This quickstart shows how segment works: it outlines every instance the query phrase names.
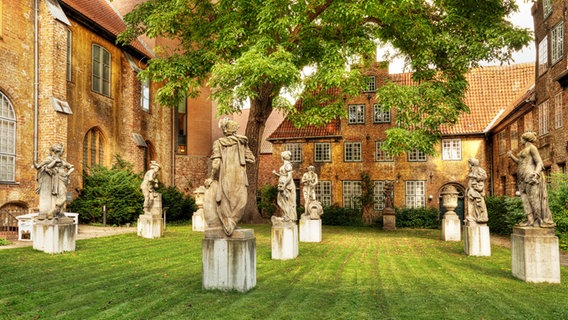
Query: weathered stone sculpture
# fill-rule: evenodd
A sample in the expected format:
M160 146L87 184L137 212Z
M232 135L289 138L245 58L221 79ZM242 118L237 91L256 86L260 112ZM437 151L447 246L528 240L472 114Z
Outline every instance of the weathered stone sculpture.
M484 197L485 195L485 181L487 178L487 172L479 166L479 160L472 158L468 160L468 162L470 169L468 176L467 203L467 208L465 220L466 225L486 224L488 220L487 210Z
M66 205L67 195L67 188L69 180L69 176L74 170L74 166L65 161L62 157L64 153L64 145L61 143L50 146L50 155L38 164L34 162L34 166L38 171L37 179L39 188L35 191L40 195L38 220L66 219L64 213Z
M230 237L244 213L244 209L247 201L247 192L248 182L246 174L246 163L254 163L255 158L248 146L248 138L244 136L235 134L239 127L238 123L229 118L224 118L220 120L219 125L225 136L215 141L213 145L212 156L212 166L210 177L205 182L206 191L204 203L206 224L208 229L218 228L222 228L226 236Z
M282 219L285 221L297 221L296 202L296 190L293 178L293 168L290 161L291 157L291 151L284 151L281 155L284 164L280 167L279 172L273 171L273 174L279 177L278 182L278 188L277 203L281 210L282 214Z
M144 214L154 214L161 215L161 205L158 212L152 212L155 204L155 200L161 195L155 190L158 186L158 182L157 175L161 167L156 161L151 161L150 165L150 169L145 173L143 180L140 187L144 197L144 205L143 203Z
M308 166L307 171L303 175L301 180L302 188L304 199L304 206L307 212L311 201L316 200L315 192L315 188L318 182L318 177L314 170L315 170L314 166Z
M155 161L150 161L150 169L145 174L140 187L144 197L144 202L143 206L144 214L140 215L137 224L137 235L150 239L163 237L164 232L164 219L162 216L162 197L161 193L157 192L158 182L157 176L161 166Z
M537 148L533 143L536 139L536 133L532 132L525 132L521 138L521 142L524 146L517 156L513 156L512 151L508 151L508 157L518 164L517 174L517 184L520 191L526 217L526 220L520 223L519 226L538 226L544 228L550 228L555 226L548 203L548 198L546 186L546 178L543 171L544 165Z
M384 185L383 190L384 200L385 206L382 213L383 221L383 230L396 230L396 218L393 199L394 183L393 181L386 181Z

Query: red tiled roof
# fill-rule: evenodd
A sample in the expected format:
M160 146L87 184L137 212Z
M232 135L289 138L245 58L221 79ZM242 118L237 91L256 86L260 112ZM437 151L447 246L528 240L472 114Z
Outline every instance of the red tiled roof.
M62 3L70 7L116 37L120 33L126 30L126 26L120 14L105 0L61 0ZM153 57L154 55L150 50L143 45L138 39L131 41L130 45L143 54L149 57Z

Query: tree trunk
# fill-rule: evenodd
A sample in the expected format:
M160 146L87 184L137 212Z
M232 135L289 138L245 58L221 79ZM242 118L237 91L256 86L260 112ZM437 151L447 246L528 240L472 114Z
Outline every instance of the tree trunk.
M256 158L255 164L247 164L247 176L249 185L248 189L247 202L244 214L241 221L245 223L257 223L263 221L257 206L257 200L260 147L266 122L273 109L272 103L273 99L272 91L273 85L263 85L257 98L251 100L251 106L245 134L248 138L250 148Z

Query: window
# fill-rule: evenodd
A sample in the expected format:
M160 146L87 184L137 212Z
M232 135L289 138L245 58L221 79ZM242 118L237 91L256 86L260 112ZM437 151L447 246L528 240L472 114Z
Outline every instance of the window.
M92 44L92 90L101 94L108 96L110 96L110 66L111 56L109 52L105 49L97 44Z
M390 109L386 108L384 108L378 104L375 104L374 107L373 113L374 117L373 121L375 122L373 123L389 123L391 122L391 118Z
M425 207L425 181L405 181L406 207L411 208L416 208Z
M411 162L417 162L426 161L427 159L425 153L417 149L413 149L408 155L408 161Z
M316 198L322 205L322 207L330 207L332 204L332 200L331 181L322 181L320 180L316 186L315 189Z
M86 169L91 167L96 164L102 165L104 162L104 142L103 137L101 131L97 128L91 128L87 133L84 138L83 143L83 168Z
M442 159L445 160L461 160L461 139L443 139L442 142Z
M563 125L563 112L562 97L562 93L560 92L555 96L554 103L555 123L555 128L557 129L562 127Z
M375 151L375 161L394 161L394 157L383 151L381 148L384 142L385 141L376 141L375 146L376 146Z
M146 79L141 81L141 93L140 91L141 100L140 102L142 110L149 112L150 108L150 79Z
M66 68L66 80L68 81L72 81L71 69L72 67L72 31L69 29L67 29L67 47Z
M510 134L511 150L516 150L518 147L518 142L519 138L518 131L518 126L517 122L515 122L511 124L510 129Z
M331 144L329 143L315 143L314 146L314 161L317 162L331 162Z
M349 113L348 120L348 124L364 124L365 122L365 106L363 105L349 105L348 109Z
M290 152L292 153L290 162L302 162L302 144L300 143L287 143L285 146L285 150Z
M563 32L564 28L563 27L563 23L562 21L556 25L551 31L551 63L553 64L562 59L563 55L563 37L564 39Z
M344 161L349 162L353 162L362 161L362 146L361 142L345 142L344 145Z
M382 211L385 207L385 198L384 191L385 183L388 181L374 181L374 190L373 188L374 196L374 210L377 211Z
M547 36L545 36L543 40L539 43L538 50L538 67L539 75L541 75L545 72L547 71L548 65L548 49Z
M343 181L343 208L360 208L361 195L362 195L361 181Z
M558 165L560 173L562 174L566 174L566 163L559 163Z
M552 0L543 0L543 19L546 19L552 12Z
M375 92L376 90L376 80L375 76L368 76L366 79L366 85L364 91L367 92Z
M177 154L187 154L187 99L183 98L179 103L176 112L176 121L177 143Z
M539 123L539 135L544 135L548 133L549 131L549 101L545 101L538 107Z
M15 181L15 170L16 148L16 118L13 106L7 96L0 92L0 181L4 181L11 182Z
M531 131L533 131L533 116L532 112L528 112L530 113L525 114L523 118L524 126L524 132Z
M505 153L507 149L506 148L506 131L504 130L500 132L499 132L497 136L498 140L498 153L501 155Z

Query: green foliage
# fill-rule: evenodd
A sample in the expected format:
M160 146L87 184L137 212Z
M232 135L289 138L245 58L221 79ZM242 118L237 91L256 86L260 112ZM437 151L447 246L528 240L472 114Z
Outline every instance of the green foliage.
M440 223L438 216L440 215L437 209L432 207L427 208L395 208L396 218L396 224L397 228L420 228L435 229L439 227Z
M337 206L332 206L324 208L324 213L321 217L322 221L322 224L326 225L343 226L363 226L362 213L361 209L356 209L344 208Z
M190 196L184 194L180 191L175 186L171 186L167 187L160 183L159 187L156 191L162 194L162 205L163 209L167 208L166 218L168 223L172 221L179 221L190 220L193 214L197 209L194 199Z
M553 217L553 219L556 224L556 234L559 238L561 250L568 251L568 177L564 174L553 174L551 178L551 183L548 190L549 196L549 204Z
M372 225L376 219L377 215L374 209L374 205L375 201L374 196L374 184L367 172L361 172L360 176L361 178L361 187L362 193L360 199L361 206L362 212L362 222L366 225Z
M257 202L261 216L268 219L276 212L277 208L277 202L276 204L277 198L278 190L276 186L270 185L265 185L259 189L259 197Z
M121 225L135 221L138 216L143 213L143 203L144 199L140 189L142 179L140 175L133 172L133 166L116 154L115 158L116 162L110 169L103 166L97 165L93 166L83 173L83 189L79 191L79 196L68 207L68 211L73 212L77 212L82 222L91 223L96 222L100 223L103 222L103 206L106 206L106 223L112 225Z
M10 242L6 239L0 238L0 246L4 246L9 244Z
M519 197L505 197L489 196L485 198L488 215L488 225L492 233L504 235L510 235L512 232L513 226L517 224L523 220L525 216L522 201Z

